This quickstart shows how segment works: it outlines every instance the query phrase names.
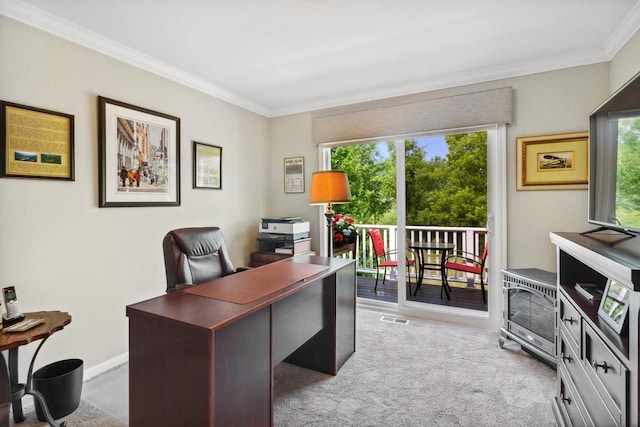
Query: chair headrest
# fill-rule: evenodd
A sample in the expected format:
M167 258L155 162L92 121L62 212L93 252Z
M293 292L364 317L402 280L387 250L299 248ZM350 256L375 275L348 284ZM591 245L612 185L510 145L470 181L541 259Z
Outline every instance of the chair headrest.
M207 255L218 252L224 241L219 227L193 227L189 228L176 229L170 232L173 237L176 244L181 251L188 256L198 256Z

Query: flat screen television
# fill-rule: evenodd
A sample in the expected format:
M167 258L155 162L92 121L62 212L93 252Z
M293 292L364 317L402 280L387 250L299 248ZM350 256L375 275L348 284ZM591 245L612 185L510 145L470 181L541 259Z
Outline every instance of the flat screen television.
M590 150L588 221L608 229L612 229L634 235L640 233L640 72L608 99L591 115L589 128Z

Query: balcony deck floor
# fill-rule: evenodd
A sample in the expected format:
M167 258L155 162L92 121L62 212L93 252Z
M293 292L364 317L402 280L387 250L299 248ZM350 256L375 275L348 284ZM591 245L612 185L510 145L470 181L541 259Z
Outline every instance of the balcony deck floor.
M483 302L481 290L472 288L458 287L452 287L451 294L451 299L447 300L446 296L443 292L441 299L441 286L439 282L435 284L436 281L426 280L422 285L416 296L409 296L407 300L438 305L464 308L483 311L487 311L487 304ZM374 292L375 278L357 276L357 297L396 303L398 302L397 290L397 282L388 280L382 285L382 278L380 278L376 292ZM412 293L415 292L416 284L412 282L411 285Z

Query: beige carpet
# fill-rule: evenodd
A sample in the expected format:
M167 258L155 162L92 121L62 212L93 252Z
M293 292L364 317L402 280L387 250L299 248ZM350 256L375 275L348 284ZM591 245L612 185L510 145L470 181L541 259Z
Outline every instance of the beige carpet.
M335 377L282 363L276 369L274 425L278 427L317 426L365 426L380 427L469 426L478 427L555 426L551 403L555 392L556 371L524 352L513 342L508 342L503 349L498 348L498 333L424 320L412 320L407 326L379 321L382 314L358 309L356 351Z
M66 421L67 427L125 427L128 425L120 421L92 405L86 402L81 401L79 408L71 414L57 422ZM38 422L35 410L33 406L31 411L25 414L25 421L17 424L13 423L13 419L11 419L11 426L22 427L45 427L49 425L44 422Z

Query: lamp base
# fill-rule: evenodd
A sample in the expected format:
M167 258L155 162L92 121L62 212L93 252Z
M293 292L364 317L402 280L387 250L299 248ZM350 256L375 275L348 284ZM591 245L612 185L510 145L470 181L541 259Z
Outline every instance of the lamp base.
M333 257L333 233L332 231L333 219L335 215L331 208L329 204L328 210L324 213L327 223L327 257Z

